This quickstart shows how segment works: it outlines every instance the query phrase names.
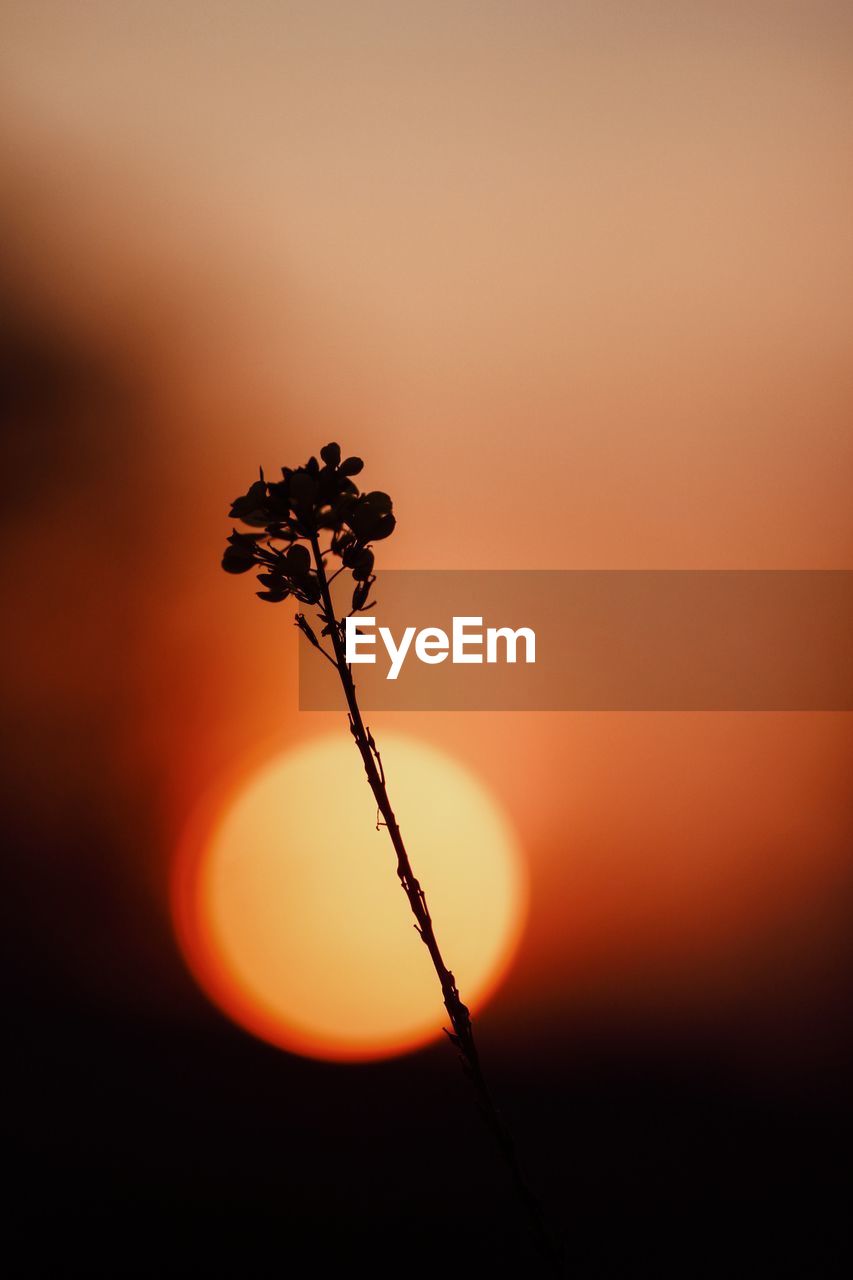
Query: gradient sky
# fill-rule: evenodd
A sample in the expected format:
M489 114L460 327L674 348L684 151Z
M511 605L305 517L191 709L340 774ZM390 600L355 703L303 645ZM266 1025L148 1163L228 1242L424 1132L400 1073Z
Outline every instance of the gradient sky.
M368 459L367 480L393 494L400 521L380 561L394 567L853 567L850 505L853 295L853 12L843 3L312 4L8 3L3 8L0 156L6 172L1 266L20 331L40 352L61 350L74 375L61 420L20 455L42 471L30 499L33 545L44 558L63 540L53 591L26 579L9 705L28 724L84 720L109 751L107 821L121 831L142 784L161 819L156 849L126 838L122 874L162 904L173 842L199 796L265 744L286 746L337 722L296 715L295 644L285 617L264 609L216 567L228 504L257 468L297 462L331 437ZM598 991L608 1010L665 992L691 1004L722 990L762 1004L789 971L830 984L842 924L835 907L850 881L849 716L458 716L386 718L469 760L502 797L527 849L533 882L529 938L494 1016L520 1017L527 976L538 980L545 1014ZM59 751L38 773L69 793L95 785ZM60 632L62 650L37 638Z

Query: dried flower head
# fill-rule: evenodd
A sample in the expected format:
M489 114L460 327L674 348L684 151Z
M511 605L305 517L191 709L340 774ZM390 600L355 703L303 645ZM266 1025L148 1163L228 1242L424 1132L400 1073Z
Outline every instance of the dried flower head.
M313 455L303 467L282 469L282 480L270 482L262 474L231 506L230 516L261 532L231 532L221 565L229 573L240 574L259 567L258 581L264 589L257 593L261 599L275 604L292 596L301 603L316 604L320 597L320 584L310 549L322 533L330 533L330 545L322 553L337 556L356 582L351 603L354 613L365 609L375 577L373 543L389 537L396 525L391 497L381 491L361 492L352 479L364 469L359 457L342 458L339 444L332 442L320 449L321 462Z

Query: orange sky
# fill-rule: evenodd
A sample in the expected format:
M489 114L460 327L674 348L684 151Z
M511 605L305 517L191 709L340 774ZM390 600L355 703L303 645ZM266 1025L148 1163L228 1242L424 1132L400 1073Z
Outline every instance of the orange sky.
M337 722L296 713L295 644L284 610L268 611L216 567L228 503L262 465L298 462L330 437L369 460L365 479L393 494L400 522L379 567L850 567L852 218L853 22L845 4L322 4L24 4L11 0L3 17L0 153L7 173L2 270L29 331L52 336L116 382L111 401L83 399L83 449L52 480L31 536L45 553L63 528L61 581L51 597L25 583L17 669L34 673L9 693L20 709L93 707L105 724L123 704L116 781L145 769L164 820L162 848L129 851L127 872L163 889L172 843L199 793L263 743L290 744ZM833 904L849 875L849 716L551 715L376 717L460 754L501 796L524 841L533 879L529 935L494 1016L518 1016L525 976L535 976L550 1009L604 988L609 1008L677 986L694 1002L713 984L763 990L770 974L832 965ZM62 652L33 639L61 620ZM94 567L88 549L102 536L116 551Z

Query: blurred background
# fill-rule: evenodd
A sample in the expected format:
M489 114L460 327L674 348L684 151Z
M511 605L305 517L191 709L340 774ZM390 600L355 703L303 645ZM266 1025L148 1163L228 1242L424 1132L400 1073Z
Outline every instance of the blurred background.
M393 494L400 524L380 563L395 568L852 568L853 11L839 0L410 3L4 2L0 35L0 405L4 429L4 845L5 1001L15 1073L4 1103L27 1273L259 1275L294 1264L331 1272L360 1261L380 1276L477 1267L539 1273L447 1045L371 1065L318 1063L263 1044L215 1009L190 976L175 939L168 900L172 860L192 811L244 762L343 726L335 715L297 713L295 628L219 571L229 503L265 467L299 463L329 438L367 459L366 481ZM497 1091L578 1275L834 1274L844 1266L839 1194L849 1150L853 730L846 714L382 714L370 724L402 729L462 760L500 799L521 840L531 888L528 921L513 968L476 1021Z

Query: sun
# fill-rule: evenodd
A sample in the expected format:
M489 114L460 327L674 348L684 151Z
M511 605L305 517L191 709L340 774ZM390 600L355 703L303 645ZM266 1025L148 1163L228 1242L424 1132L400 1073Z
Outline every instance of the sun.
M225 799L204 833L192 829L177 860L173 888L174 916L179 943L197 980L214 1002L239 1024L278 1047L310 1057L339 1060L376 1059L410 1051L439 1036L446 1020L437 980L396 876L396 860L385 830L376 828L376 812L359 757L347 735L336 733L271 758ZM424 888L443 953L474 1016L495 990L516 949L526 915L527 881L518 842L497 801L465 766L433 747L396 732L383 732L380 744L391 797L415 871Z

